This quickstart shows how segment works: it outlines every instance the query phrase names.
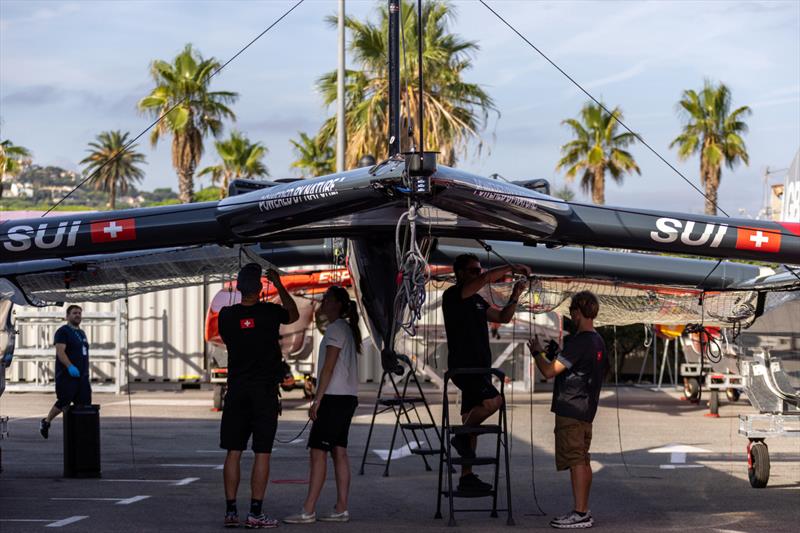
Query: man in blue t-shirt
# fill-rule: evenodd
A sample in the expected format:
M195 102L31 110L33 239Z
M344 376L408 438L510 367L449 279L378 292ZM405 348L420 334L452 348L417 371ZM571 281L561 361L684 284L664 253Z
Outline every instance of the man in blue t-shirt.
M574 295L569 306L570 317L577 331L567 337L562 351L558 353L553 343L545 354L537 336L530 340L529 347L539 369L546 378L555 377L551 410L556 415L555 428L555 458L558 471L570 469L574 506L574 511L551 520L550 525L555 528L575 529L593 527L593 520L588 504L592 478L589 449L592 437L592 423L597 411L600 393L607 363L604 341L594 328L593 322L599 311L599 303L595 295L588 291L583 291Z
M91 388L89 378L89 344L85 332L79 328L82 318L82 308L77 305L69 305L66 311L67 324L60 327L54 335L54 342L56 350L56 358L55 379L57 400L46 417L40 421L40 432L43 438L48 439L51 421L57 416L70 404L83 405L91 405Z

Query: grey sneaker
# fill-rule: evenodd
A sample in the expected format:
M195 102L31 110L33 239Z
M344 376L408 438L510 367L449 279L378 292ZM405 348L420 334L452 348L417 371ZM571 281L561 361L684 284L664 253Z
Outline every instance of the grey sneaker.
M350 518L348 509L340 513L335 510L335 507L330 513L319 517L318 520L325 522L349 522Z
M313 523L317 520L315 512L307 513L301 508L301 512L297 514L289 516L283 519L284 523L295 524L302 524Z
M580 529L593 527L593 519L590 511L588 511L582 516L575 511L573 511L569 514L558 517L554 519L550 522L550 526L554 528L565 529Z

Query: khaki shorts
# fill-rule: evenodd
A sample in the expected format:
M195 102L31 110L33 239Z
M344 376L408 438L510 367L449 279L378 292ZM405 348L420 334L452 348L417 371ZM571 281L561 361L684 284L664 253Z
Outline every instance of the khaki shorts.
M590 456L589 452L592 436L592 424L572 418L556 415L555 432L555 463L558 471L566 470L573 466L585 464L590 465Z

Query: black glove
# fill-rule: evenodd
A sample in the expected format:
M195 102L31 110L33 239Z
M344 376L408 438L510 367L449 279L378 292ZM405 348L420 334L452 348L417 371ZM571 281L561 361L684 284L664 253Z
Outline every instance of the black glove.
M545 352L546 358L551 362L556 359L559 353L559 346L556 341L551 339L548 343Z

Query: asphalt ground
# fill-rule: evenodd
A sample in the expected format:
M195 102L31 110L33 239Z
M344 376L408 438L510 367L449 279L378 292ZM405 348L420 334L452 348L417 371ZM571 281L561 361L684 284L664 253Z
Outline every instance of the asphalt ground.
M95 401L101 405L102 479L63 479L61 418L54 421L48 441L38 434L38 422L55 399L52 394L6 393L0 400L0 415L10 416L10 439L1 441L3 469L0 479L0 529L3 533L37 531L45 527L73 531L220 531L224 507L221 467L225 453L217 448L220 413L211 411L211 391L135 392L132 396L133 448L131 444L128 396L95 393ZM768 488L752 489L747 479L746 439L738 434L738 413L754 412L746 401L722 405L719 419L705 418L706 408L679 400L678 392L621 387L618 394L612 387L604 390L594 428L592 451L594 474L591 505L597 528L609 531L798 531L800 520L800 439L768 439L772 467ZM435 520L438 458L431 459L432 471L426 471L419 455L393 459L389 478L382 475L382 467L368 466L365 476L357 474L366 439L374 397L374 385L365 385L350 435L349 451L353 470L349 524L280 525L281 529L323 531L454 531L447 527L447 499L443 499L444 519ZM549 519L572 508L568 473L555 472L549 391L533 394L533 455L536 495L547 516L538 516L532 492L530 401L528 393L517 390L507 395L511 430L511 476L514 528L506 527L506 514L491 519L488 512L456 514L458 530L549 530ZM307 455L304 439L275 446L265 511L279 518L299 511L306 491ZM284 399L284 413L279 422L278 439L289 441L305 424L307 403L294 392ZM380 417L370 449L388 449L393 420L388 413ZM253 455L244 455L239 501L240 514L246 513L249 500L249 470ZM336 500L331 468L317 511L326 511ZM700 449L683 457L658 448L684 444ZM493 453L493 436L481 436L479 455ZM456 500L460 506L489 507L489 499ZM431 390L432 406L438 422L441 395ZM491 480L491 466L475 468L484 480ZM370 461L379 457L370 450ZM620 454L620 432L624 456Z

